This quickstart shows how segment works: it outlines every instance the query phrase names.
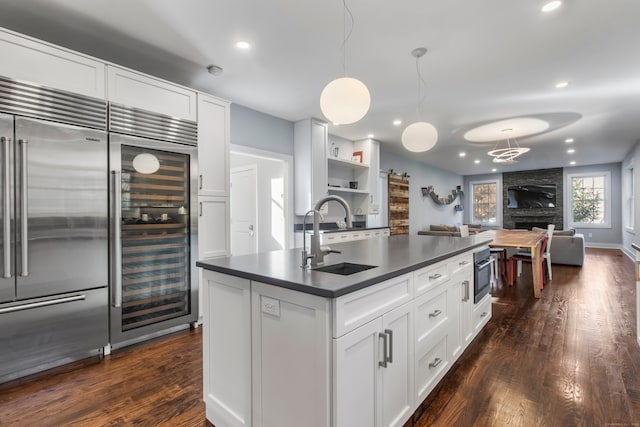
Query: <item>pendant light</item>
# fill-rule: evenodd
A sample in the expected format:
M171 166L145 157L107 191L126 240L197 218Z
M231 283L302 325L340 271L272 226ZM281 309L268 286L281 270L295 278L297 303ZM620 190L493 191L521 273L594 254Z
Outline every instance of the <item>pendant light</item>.
M402 134L401 138L403 146L409 151L414 152L424 152L429 150L434 147L437 141L438 137L437 129L430 123L421 121L417 121L406 127ZM419 60L428 50L423 47L412 50L411 55L416 58L416 67L418 78L418 95L417 116L420 116L420 108L424 97L421 96L421 85L425 82L420 73Z
M357 122L365 116L369 109L370 105L370 95L366 85L359 80L346 75L346 44L353 30L354 22L353 16L346 4L346 0L343 0L343 42L342 47L343 53L343 57L342 61L344 77L336 79L327 84L323 90L320 97L320 108L325 117L330 121L337 124L349 124ZM351 27L347 36L346 27L346 17L348 12L351 22Z

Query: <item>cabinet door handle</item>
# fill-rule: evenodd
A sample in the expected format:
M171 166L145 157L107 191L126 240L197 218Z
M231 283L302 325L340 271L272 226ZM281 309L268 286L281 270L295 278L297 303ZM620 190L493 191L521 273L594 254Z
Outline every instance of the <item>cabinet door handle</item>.
M430 313L429 314L429 318L434 318L440 315L443 312L440 310L436 309L436 310Z
M386 362L392 363L393 361L393 331L390 329L385 329L384 331L389 337L389 354L387 359L386 357Z
M202 189L203 187L203 176L201 173L199 176L199 189Z
M462 300L464 302L468 301L470 297L469 284L470 282L466 280L462 282L462 284L465 288L465 294Z
M382 338L383 342L383 360L379 362L379 366L386 368L387 366L387 361L388 343L387 334L385 333L379 333L377 337Z
M429 363L429 365L428 365L431 370L431 368L435 368L437 367L441 364L443 360L440 358L435 358L433 362Z
M442 277L442 274L438 273L437 273L433 275L430 275L428 276L429 280L434 280L438 279Z
M485 317L488 315L488 311L487 313L486 311L482 313L480 317L484 318Z
M463 266L469 264L469 262L465 260L458 263L460 264L458 265Z
M203 215L203 203L201 202L199 202L199 216L202 217Z
M373 197L374 196L370 195L370 204L373 204Z

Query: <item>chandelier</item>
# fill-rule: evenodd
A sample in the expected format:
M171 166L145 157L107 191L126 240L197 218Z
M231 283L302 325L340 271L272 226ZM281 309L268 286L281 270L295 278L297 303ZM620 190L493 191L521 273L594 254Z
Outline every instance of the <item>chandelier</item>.
M516 139L509 135L513 132L513 128L506 128L501 131L506 134L507 134L506 139L497 143L493 150L489 151L488 154L493 157L493 162L507 165L517 163L515 159L521 155L530 151L529 148L520 147Z

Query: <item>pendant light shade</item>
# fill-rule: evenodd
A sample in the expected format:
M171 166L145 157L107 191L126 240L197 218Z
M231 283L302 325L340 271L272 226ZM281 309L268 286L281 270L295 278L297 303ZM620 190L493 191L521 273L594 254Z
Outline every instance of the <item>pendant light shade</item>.
M419 121L411 124L406 127L402 134L401 139L403 145L408 151L415 152L424 152L429 150L434 147L438 139L438 133L436 128L431 123ZM411 55L416 59L416 68L418 79L418 103L416 111L419 117L420 108L424 98L420 96L421 88L421 84L425 83L420 71L419 60L428 50L422 46L411 51Z
M438 139L438 133L436 129L432 124L425 122L414 122L405 128L402 134L401 138L403 146L409 151L414 152L422 152L427 151L434 147Z
M321 110L325 117L331 122L345 125L357 122L365 116L369 109L371 100L369 92L366 86L360 81L356 79L348 77L342 77L334 80L327 84L323 90L320 97L320 104Z

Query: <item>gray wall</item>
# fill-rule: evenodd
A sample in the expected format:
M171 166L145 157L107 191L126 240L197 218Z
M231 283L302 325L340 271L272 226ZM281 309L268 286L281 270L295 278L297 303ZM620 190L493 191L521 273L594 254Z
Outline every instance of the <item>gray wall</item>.
M611 163L609 164L602 164L564 168L564 172L565 184L567 174L578 173L588 173L592 172L609 171L611 175L611 228L576 228L576 232L584 234L586 245L600 246L610 246L615 247L622 244L622 214L621 169L621 163ZM570 207L566 208L565 221L567 220L566 216L570 211Z
M241 145L267 151L279 153L293 156L294 126L292 122L259 112L237 104L231 104L230 121L230 134L231 144Z
M448 194L459 185L463 185L463 176L428 166L422 163L381 150L380 163L382 171L392 169L396 172L402 173L406 172L410 175L409 182L410 187L409 206L409 234L415 234L424 227L433 224L459 225L463 223L463 212L455 212L453 207L461 201L457 198L451 205L438 205L429 197L422 197L421 187L433 186L435 191L442 196Z

